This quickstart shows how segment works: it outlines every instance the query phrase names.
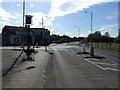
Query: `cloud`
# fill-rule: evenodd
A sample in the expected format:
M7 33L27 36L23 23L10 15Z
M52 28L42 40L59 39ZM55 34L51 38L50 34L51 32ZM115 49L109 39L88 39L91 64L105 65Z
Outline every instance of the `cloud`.
M21 20L17 20L16 23L22 23Z
M16 17L11 15L11 14L1 7L0 8L0 13L1 11L0 17L1 17L5 18L3 17L7 18L11 18L15 19Z
M70 32L66 32L63 34L71 37L74 37L74 34Z
M0 17L0 20L4 21L8 21L9 22L13 20L8 19L10 18L4 17Z
M37 12L33 13L28 13L28 15L32 15L33 16L32 21L32 26L30 26L35 28L36 27L41 27L42 23L41 25L42 21L42 16L44 21L44 26L46 26L46 22L45 22L47 17L46 16L44 13L40 12Z
M4 27L4 25L11 25L11 23L3 21L0 21L1 28L0 29ZM0 30L0 32L1 32L1 31Z
M51 7L49 12L48 15L45 14L41 12L28 13L31 15L33 15L33 23L32 27L41 27L42 17L44 17L44 25L47 26L51 26L56 17L62 16L73 13L76 13L90 7L95 5L96 4L100 4L110 2L117 2L120 0L51 0ZM6 21L10 21L10 19L16 19L18 18L12 15L7 11L0 7L0 10L2 14L0 14L0 18ZM34 7L34 4L31 3L31 8ZM18 7L22 5L18 4L17 4Z
M96 4L100 4L110 2L117 2L120 0L51 0L51 7L49 13L48 12L47 18L44 18L45 22L46 20L45 25L47 26L51 26L53 21L54 21L56 17L62 16L73 13L76 13L90 7L95 5ZM40 24L42 20L41 19L43 15L45 17L46 16L44 13L40 12L36 12L34 13L33 22L33 26L37 26L35 27L39 26L40 28ZM31 6L33 6L32 3Z
M119 17L117 16L109 16L106 18L110 20L111 19L113 19Z
M18 4L16 5L19 7L22 5Z
M25 0L27 2L51 2L51 0ZM24 0L1 0L0 0L0 1L5 2L20 2Z
M117 2L120 0L52 0L51 5L51 9L48 15L52 17L53 21L55 17L59 16L63 16L68 14L75 13L79 11L81 11L92 6L96 4L100 4L110 2Z
M112 24L110 25L104 25L97 30L97 31L101 31L110 30L110 29L118 27L118 24Z
M12 24L16 25L18 25L16 24L19 23L21 22L18 22L18 21L19 19L20 21L21 15L18 13L12 13L12 14L1 7L0 8L1 13L0 16L0 22L1 20L0 25L1 28L5 26L3 25L14 25ZM16 23L16 20L17 22L17 23ZM14 20L14 21L13 22L13 20Z
M99 28L97 29L96 27L97 30L94 31L100 31L102 35L103 34L106 32L110 32L109 33L111 32L112 35L113 30L115 33L117 29L118 31L117 27L118 29L118 24L113 24L109 25L97 26L95 26Z
M51 11L49 13L50 16L55 16L53 17L59 16L63 16L67 14L75 13L82 10L90 7L91 6L96 5L94 4L99 4L107 2L116 2L120 0L52 0L51 7Z
M30 6L32 9L34 6L34 4L31 3Z

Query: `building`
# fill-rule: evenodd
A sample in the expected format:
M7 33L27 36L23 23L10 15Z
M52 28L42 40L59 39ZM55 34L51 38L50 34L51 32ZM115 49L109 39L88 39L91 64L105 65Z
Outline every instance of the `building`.
M21 44L27 45L28 31L29 30L23 27L8 26L5 26L2 31L2 45L4 46L19 45L23 45ZM30 28L30 41L31 45L35 45L37 43L40 45L48 45L50 41L50 31L48 29L40 28Z

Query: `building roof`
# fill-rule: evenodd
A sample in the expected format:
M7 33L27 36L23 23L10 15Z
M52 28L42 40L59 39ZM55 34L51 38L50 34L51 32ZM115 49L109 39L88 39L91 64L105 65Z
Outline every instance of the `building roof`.
M16 26L4 26L3 30L4 29L9 30L24 30L24 27L18 26L20 27ZM32 30L36 30L34 31L41 30L42 31L43 30L50 31L48 29L40 28L29 28Z

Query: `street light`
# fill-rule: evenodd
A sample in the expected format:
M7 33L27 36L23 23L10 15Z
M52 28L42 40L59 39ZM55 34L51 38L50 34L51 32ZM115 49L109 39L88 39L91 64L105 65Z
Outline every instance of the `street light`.
M45 47L45 51L47 51L47 38L45 36L45 29L44 22L44 18L42 16L42 30L44 27L44 41ZM47 17L47 16L46 15L46 17Z
M91 15L91 35L92 33L92 12L89 12L85 11L85 13L90 13Z
M42 28L46 27L44 25L44 17L42 17ZM46 17L47 17L47 16L46 15Z
M76 26L73 27L78 28L78 33L77 31L78 37L79 38L80 31L80 27Z
M91 41L90 54L92 56L94 56L94 47L91 46L93 46L92 43L92 39ZM85 11L85 13L90 13L91 17L91 36L92 34L92 22L93 16L92 18L93 13L91 12Z

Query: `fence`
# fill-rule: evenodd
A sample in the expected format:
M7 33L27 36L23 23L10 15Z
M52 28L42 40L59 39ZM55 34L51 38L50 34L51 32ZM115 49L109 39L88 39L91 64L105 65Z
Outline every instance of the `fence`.
M108 49L113 50L118 50L116 51L120 50L120 44L112 43L92 43L93 47L98 48Z

